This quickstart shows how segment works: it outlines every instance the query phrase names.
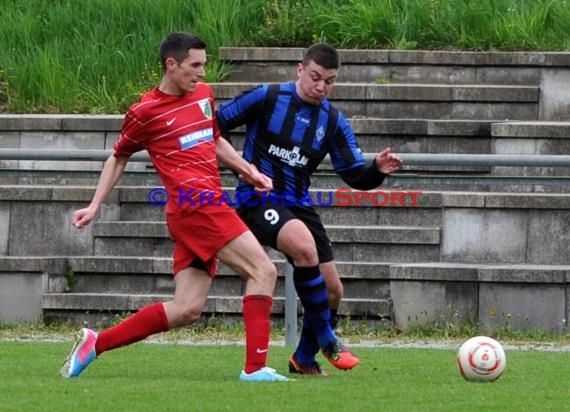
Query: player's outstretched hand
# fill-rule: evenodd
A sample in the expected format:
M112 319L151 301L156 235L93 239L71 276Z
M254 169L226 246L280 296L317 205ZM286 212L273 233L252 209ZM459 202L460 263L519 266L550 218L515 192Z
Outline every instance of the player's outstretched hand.
M402 164L402 159L392 152L390 148L386 148L376 156L376 163L380 172L384 174L390 174L399 170Z
M77 228L81 229L88 225L94 218L97 212L97 211L89 207L80 209L73 212L72 219L72 224Z

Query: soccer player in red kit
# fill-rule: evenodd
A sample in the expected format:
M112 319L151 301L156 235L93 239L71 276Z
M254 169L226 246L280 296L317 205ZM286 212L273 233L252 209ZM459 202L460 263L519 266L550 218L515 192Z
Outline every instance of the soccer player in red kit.
M243 159L226 140L221 138L215 117L214 96L209 86L201 81L205 73L206 45L200 38L188 33L172 33L163 40L160 47L160 57L164 72L160 85L147 93L127 111L121 133L114 147L114 152L105 163L93 198L89 206L73 213L73 224L78 228L83 228L95 218L102 204L119 180L130 157L135 152L146 149L169 195L165 210L167 225L174 244L173 263L175 290L172 301L150 304L117 325L99 332L86 328L81 329L76 341L61 370L62 377L76 377L94 360L107 351L139 341L153 334L195 323L200 317L215 275L218 258L246 279L246 288L243 300L243 313L246 336L246 361L239 379L246 381L285 381L289 379L266 366L269 344L272 297L276 280L276 269L255 237L227 203L221 200L222 193L218 159L261 192L272 189L272 181ZM205 192L209 201L203 202L201 197Z

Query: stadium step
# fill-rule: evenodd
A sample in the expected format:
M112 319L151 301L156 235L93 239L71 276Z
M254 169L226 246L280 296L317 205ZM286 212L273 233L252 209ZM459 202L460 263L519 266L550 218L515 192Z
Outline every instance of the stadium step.
M407 263L339 262L339 268L348 296L342 303L340 313L355 319L361 317L371 322L389 320L402 330L427 322L445 327L468 320L481 323L484 328L506 327L516 329L538 328L555 332L564 332L567 315L568 299L565 289L570 268L569 264L511 264L456 262ZM31 316L37 305L46 321L87 322L94 325L100 322L114 323L121 316L155 300L168 300L172 295L171 261L167 258L113 257L0 257L0 314L15 317ZM228 293L222 289L213 289L204 316L232 317L239 316L241 305L240 292L235 290ZM273 315L279 320L283 307L283 261L277 261L279 281ZM215 285L235 276L222 267ZM352 287L357 283L361 286L357 289Z
M567 326L569 298L566 290L570 265L534 264L511 264L455 262L439 262L432 263L395 264L390 267L390 291L394 306L394 323L403 330L408 330L416 324L431 324L445 328L451 325L460 325L467 321L479 324L483 331L493 331L502 328L517 330L539 330L557 333L567 332Z
M354 225L361 226L374 225L409 226L437 226L437 215L441 210L432 210L443 207L443 196L452 197L452 193L444 191L417 191L385 190L382 186L375 191L370 191L368 200L356 200L357 192L345 188L339 195L338 189L343 183L337 175L331 188L325 188L310 190L308 194L321 214L323 222L339 225ZM116 198L110 199L108 203L120 205L120 210L112 216L106 217L101 220L110 221L164 221L164 212L163 207L150 205L148 200L149 192L153 187L120 187L115 194ZM235 201L235 192L232 186L224 189L230 198ZM424 220L426 209L430 209L429 213L431 218L436 220ZM393 220L382 220L389 215ZM65 191L72 190L65 187Z
M174 288L171 259L154 257L102 256L87 256L83 257L71 257L66 260L66 270L49 274L42 299L43 316L46 321L66 320L75 321L82 319L91 323L114 320L114 315L134 311L151 302L168 300L172 298ZM339 313L359 319L366 318L371 319L390 318L390 303L387 278L389 264L374 262L338 262L338 266L343 278L348 298L343 303ZM211 290L205 310L205 318L211 315L224 316L231 318L241 316L241 297L244 292L244 282L239 276L225 265L221 264ZM284 312L285 280L285 263L283 259L275 261L278 271L278 282L276 288L273 310L276 319L281 319Z
M505 248L504 260L516 246L518 257L536 253L535 260L542 254L551 258L539 237L542 232L541 227L549 227L549 232L557 234L549 243L551 249L563 250L564 228L569 207L569 194L559 193L459 192L453 191L422 191L416 198L415 205L412 197L408 197L403 205L397 203L380 206L369 199L356 205L354 193L352 204L317 206L323 222L340 226L394 226L408 229L382 229L378 236L412 233L411 242L403 245L430 251L423 256L433 261L433 249L454 249L453 256L462 256L461 245L469 250L468 255L479 252L476 248L482 248L486 253L493 254L489 243L482 241L486 235L503 244L495 252L499 253ZM0 224L8 229L0 235L0 251L6 255L17 256L79 256L95 254L94 224L81 232L71 227L70 216L73 210L86 206L93 196L93 187L65 186L15 186L0 186ZM151 206L148 201L148 187L118 187L109 197L101 212L100 222L122 222L131 221L164 222L164 211L162 207ZM344 243L347 251L354 259L356 247L366 246L378 254L395 252L402 246L394 243L391 250L381 243L365 245L354 243ZM514 237L508 243L502 233L516 233L524 240L532 236L535 253ZM413 243L420 235L435 239L434 228L443 228L438 243ZM393 257L374 257L366 260L400 260ZM387 191L379 194L377 200L393 194ZM433 228L422 233L419 229L410 232L409 228L424 228ZM467 224L481 228L477 231L469 230ZM474 244L461 240L469 237L474 239ZM556 262L562 262L566 254L561 254ZM497 228L498 232L493 236L490 228ZM479 226L484 221L488 221L488 226ZM158 242L165 242L167 238L159 238ZM350 260L340 256L338 260Z
M329 98L349 119L354 116L394 118L445 119L490 120L500 121L509 120L534 120L537 116L540 90L538 86L463 85L419 84L379 84L357 83L337 83ZM254 87L259 83L213 83L212 87L219 103L241 92Z
M382 50L362 50L340 49L339 53L341 61L340 78L345 82L369 82L462 84L539 85L541 68L568 66L569 53L517 52L424 51ZM239 82L250 81L254 75L257 81L266 82L288 81L296 78L295 65L302 59L304 48L270 48L224 47L219 49L218 55L220 59L232 64L233 68L226 81Z
M570 122L476 120L456 119L374 118L355 117L349 118L364 153L373 153L390 146L396 153L519 154L562 154L570 152ZM101 161L75 161L71 159L64 161L14 160L1 158L1 148L35 150L56 146L79 150L102 149L111 147L121 125L119 116L68 116L56 123L54 115L36 116L32 122L20 115L0 115L0 170L3 184L31 185L35 184L56 185L96 185L102 164ZM422 180L415 179L414 174L427 175L431 186L420 186L425 189L443 189L448 182L451 189L456 190L462 185L460 177L528 176L539 177L569 176L568 168L538 168L502 167L497 169L487 166L429 166L404 164L402 172L391 178L406 181L411 178L415 185L421 185ZM130 162L121 181L122 185L161 185L149 162ZM319 179L330 185L331 164L323 164L315 176L313 187L320 187ZM233 142L240 151L243 147L243 130L238 129L233 136ZM225 184L232 185L235 181L231 173L224 171ZM439 175L445 175L437 188ZM110 125L117 128L111 132L107 131ZM15 131L20 121L22 131ZM471 184L463 184L463 188L471 188ZM478 184L481 190L488 189Z
M335 250L335 255L338 260L347 261L396 261L437 260L439 247L439 228L429 227L372 226L327 225L326 229ZM168 235L165 222L123 221L121 222L98 222L94 224L93 233L95 240L94 254L100 256L170 256L172 252L172 243ZM269 251L270 257L279 258L280 254Z
M115 324L118 318L134 312L147 305L159 301L164 302L172 299L172 295L161 295L147 294L143 295L125 294L69 293L58 294L53 293L43 295L43 318L46 323L56 323L67 322L77 324L85 324L102 326ZM367 319L372 322L379 322L391 319L391 302L387 299L344 299L342 308L338 315L350 317L354 320ZM203 312L202 321L207 322L209 318L213 316L228 322L242 319L242 304L243 300L241 296L217 296L209 295ZM285 308L285 301L283 297L276 296L273 301L272 312L274 322L283 323L283 315ZM299 304L299 314L301 313Z

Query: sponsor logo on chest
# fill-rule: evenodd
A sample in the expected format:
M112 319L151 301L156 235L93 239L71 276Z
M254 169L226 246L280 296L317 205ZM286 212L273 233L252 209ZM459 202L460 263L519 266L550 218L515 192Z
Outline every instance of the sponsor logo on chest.
M208 142L213 140L213 128L207 128L190 133L179 137L179 141L181 149L184 150L195 146L202 143Z
M279 147L275 145L271 144L268 150L268 153L277 157L282 161L286 163L291 166L306 166L308 162L308 157L301 154L300 149L297 145L291 150Z

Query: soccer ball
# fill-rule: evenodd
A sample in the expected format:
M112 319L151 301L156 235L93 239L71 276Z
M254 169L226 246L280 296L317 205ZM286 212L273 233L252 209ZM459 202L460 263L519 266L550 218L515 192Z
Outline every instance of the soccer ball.
M457 355L457 363L461 374L467 381L493 381L499 378L506 369L506 356L503 348L501 344L492 338L485 336L478 336L469 339L461 345Z

